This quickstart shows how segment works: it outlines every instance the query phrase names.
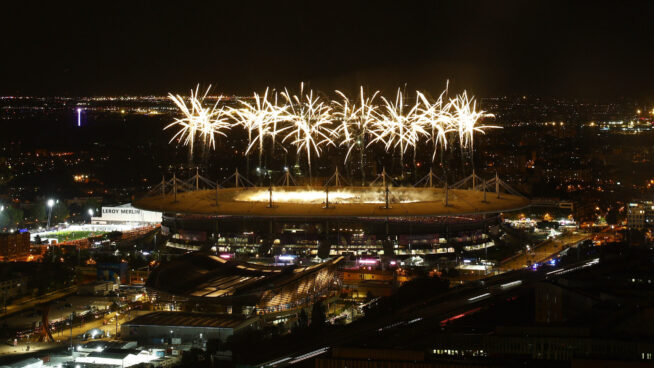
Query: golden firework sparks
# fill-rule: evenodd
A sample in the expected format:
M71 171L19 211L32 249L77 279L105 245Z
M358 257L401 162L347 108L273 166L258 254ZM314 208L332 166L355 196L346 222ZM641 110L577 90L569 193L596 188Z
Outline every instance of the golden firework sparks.
M271 137L274 145L276 135L289 128L288 126L281 129L278 128L278 123L288 118L286 112L287 106L278 106L276 93L269 94L269 88L267 88L262 96L254 92L253 98L254 102L252 103L242 100L239 101L240 107L232 110L232 115L241 126L248 131L248 138L249 140L246 155L256 146L258 147L259 157L259 165L261 165L261 161L264 151L265 141L266 137ZM272 101L268 96L272 95ZM253 140L253 133L255 136Z
M302 83L300 87L300 91L299 95L291 95L286 89L281 95L286 99L288 110L288 116L291 124L290 130L283 139L282 142L290 141L291 145L295 146L298 154L305 153L309 170L309 175L311 175L311 157L312 151L319 158L324 146L329 145L335 146L333 138L338 134L332 128L332 111L328 104L326 104L311 90L304 92L304 84Z
M227 111L223 108L218 106L222 97L221 95L211 107L204 107L204 102L212 86L209 86L204 94L200 98L198 85L195 90L191 90L188 100L188 105L183 96L170 94L169 97L179 109L182 113L182 117L176 119L171 123L167 125L164 129L171 128L178 125L180 128L170 141L178 139L182 144L190 147L190 151L193 151L196 135L200 135L206 145L209 145L215 148L215 134L226 136L225 130L231 127Z
M344 161L346 163L354 147L359 146L362 152L365 145L365 138L368 133L370 128L378 119L377 107L374 103L375 98L380 92L376 90L372 95L366 98L363 86L360 86L359 101L352 101L343 93L337 90L336 92L342 99L342 101L333 101L336 108L333 113L334 119L341 122L335 130L335 132L340 141L339 146L347 146L348 148Z

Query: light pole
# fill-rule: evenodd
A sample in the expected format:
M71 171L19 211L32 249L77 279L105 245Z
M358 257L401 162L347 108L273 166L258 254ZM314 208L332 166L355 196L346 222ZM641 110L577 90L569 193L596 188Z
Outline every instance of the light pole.
M117 308L118 308L115 314L116 321L116 325L115 330L116 328L115 334L115 338L119 337L118 336L118 320L119 318L121 305L120 300L119 289L117 289L116 294L116 300ZM121 277L117 276L118 284L119 287L120 285L120 278Z
M73 326L74 314L76 312L72 312L70 316L70 346L71 354L72 356L74 351L73 346L73 333L72 335L73 330Z
M51 219L52 209L55 203L56 202L52 199L50 199L47 201L47 205L49 209L48 213L47 228L48 230L50 227L50 223Z
M88 212L90 218L89 222L90 221L91 224L92 220L92 219L94 215L94 209L90 208L89 207Z

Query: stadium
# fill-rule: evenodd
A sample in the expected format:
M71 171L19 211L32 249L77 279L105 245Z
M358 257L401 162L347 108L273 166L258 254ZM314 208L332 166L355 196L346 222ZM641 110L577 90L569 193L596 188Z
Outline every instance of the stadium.
M146 195L132 203L136 208L162 213L162 231L168 246L187 254L159 266L150 276L147 285L176 308L175 301L188 300L187 306L206 304L207 311L244 314L278 312L305 306L332 289L336 265L340 260L401 265L409 257L409 264L422 262L422 258L488 248L495 243L491 237L501 220L501 212L520 210L530 202L499 178L482 178L474 172L474 134L501 127L482 123L490 114L476 109L476 101L465 93L444 101L447 89L435 101L416 90L416 103L405 111L404 94L399 88L393 101L380 96L380 104L374 101L378 91L366 98L363 86L355 100L339 92L338 100L328 100L301 84L298 95L288 91L254 94L252 100L239 100L236 107L216 103L204 106L210 87L203 96L196 87L188 99L178 95L169 95L182 114L165 127L178 129L170 141L189 147L189 162L193 163L194 147L204 150L215 149L216 137L231 138L235 127L247 136L247 146L234 144L234 158L239 157L238 146L244 149L246 174L250 174L250 156L258 156L257 185L235 171L233 175L213 181L199 174L183 180L176 176L165 178ZM457 141L463 165L470 159L472 174L453 184L434 175L433 170L413 185L407 185L405 154L413 153L414 179L418 166L418 151L430 150L432 165L439 156L445 179L449 175L442 157L451 146ZM354 181L353 168L360 170L361 186L354 186L336 169L330 178L313 177L313 172L325 174L327 168L317 159L326 157L328 148L350 172L349 179ZM393 159L390 167L399 165L399 180L387 174L384 163L367 167L377 153ZM298 185L291 172L303 176L304 185ZM283 170L274 171L276 158L281 169L281 150L284 158ZM376 172L371 182L366 180L366 171ZM294 158L296 163L290 169L286 163ZM219 169L230 166L226 161Z
M502 127L488 124L494 115L478 109L475 99L465 92L450 98L447 87L436 100L416 90L415 103L408 103L407 95L399 87L394 98L381 96L379 91L367 94L362 85L357 95L348 96L337 90L335 99L308 88L301 82L298 93L268 90L262 95L255 93L248 99L239 99L235 106L206 101L210 88L203 94L197 86L188 97L169 95L181 115L165 127L176 131L169 142L188 147L190 164L198 146L205 152L215 148L217 138L247 137L247 146L240 141L233 142L235 160L241 148L245 158L245 174L253 174L249 159L258 157L256 186L237 171L223 181L212 181L198 174L183 181L175 175L169 180L164 179L147 195L134 203L134 207L163 213L162 230L170 235L169 246L183 249L250 254L262 256L288 254L324 258L343 255L405 256L423 254L453 253L457 247L486 247L489 242L488 229L498 223L502 212L517 210L528 205L529 201L498 178L482 178L474 172L474 135ZM453 184L434 176L433 169L413 186L407 185L406 160L412 152L414 177L425 153L429 153L433 167L438 157L447 179L446 153L452 155L456 145L464 168L469 159L473 174ZM326 174L324 162L327 156L339 158L334 174L328 178L313 178L313 172ZM350 170L349 180L359 179L370 186L350 186L346 178L339 174L338 165ZM391 168L399 166L399 184L387 172L380 158L385 158ZM302 175L308 185L297 186L291 172ZM366 171L376 172L376 180L366 181ZM273 173L281 174L273 184ZM296 164L289 168L288 161L294 159Z
M197 174L186 180L175 178L164 180L148 194L134 203L137 208L163 213L162 228L170 237L168 246L191 250L200 250L265 256L288 254L325 258L341 255L405 256L450 253L461 247L484 247L489 243L488 230L500 222L501 213L521 209L529 205L529 201L496 177L487 181L474 174L450 186L439 183L431 174L415 186L396 186L394 181L383 172L371 186L343 186L337 172L321 186L294 186L288 174L280 185L255 186L236 171L226 182L233 186L225 187Z

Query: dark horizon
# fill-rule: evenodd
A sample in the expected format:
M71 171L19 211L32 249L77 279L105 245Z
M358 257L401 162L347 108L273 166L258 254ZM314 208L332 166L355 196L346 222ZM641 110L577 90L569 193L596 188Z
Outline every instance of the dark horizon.
M650 20L652 5L644 2L611 3L581 2L570 3L480 2L448 3L408 2L335 3L285 2L279 5L266 4L169 5L87 4L73 8L54 5L11 5L6 14L11 16L2 26L10 53L3 61L1 95L57 95L76 96L186 93L197 84L212 84L216 93L247 95L270 86L296 88L302 80L316 89L328 92L337 89L353 92L361 85L390 94L398 87L438 94L449 78L452 91L468 90L479 97L516 96L523 95L596 99L631 98L642 101L653 99L654 74L649 72L654 53L654 34Z

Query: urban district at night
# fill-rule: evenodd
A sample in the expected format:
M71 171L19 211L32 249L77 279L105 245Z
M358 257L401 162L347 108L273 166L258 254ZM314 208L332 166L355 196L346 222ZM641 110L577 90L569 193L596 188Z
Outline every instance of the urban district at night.
M654 5L646 2L592 1L401 1L188 2L184 3L14 3L5 5L0 87L0 368L192 367L286 368L654 367L654 72Z

